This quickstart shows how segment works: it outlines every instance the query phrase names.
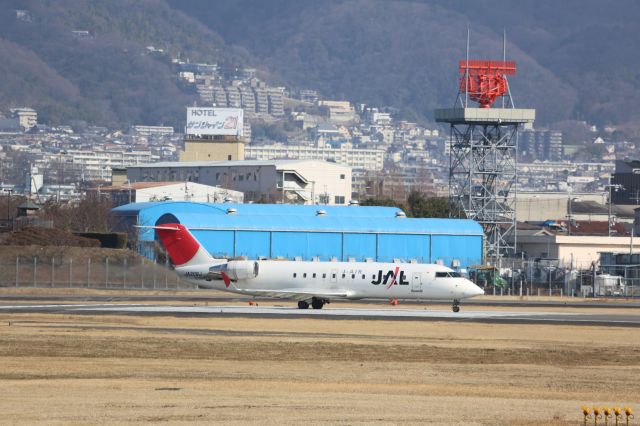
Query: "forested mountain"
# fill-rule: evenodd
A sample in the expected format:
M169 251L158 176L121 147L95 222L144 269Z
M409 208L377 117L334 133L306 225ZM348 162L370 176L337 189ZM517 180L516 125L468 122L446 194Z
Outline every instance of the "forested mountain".
M640 57L635 46L640 37L640 2L629 0L610 2L595 0L320 0L217 0L213 6L206 0L169 0L172 5L199 19L220 34L227 43L242 45L284 81L319 89L326 94L360 101L387 104L402 108L410 115L428 117L435 106L450 105L455 101L457 61L464 58L466 27L471 26L471 57L501 59L503 28L508 32L508 57L518 61L518 74L510 80L517 105L537 108L540 121L547 122L565 119L585 119L598 124L640 122Z
M640 38L640 2L629 0L606 2L597 0L271 0L5 0L0 2L0 110L15 106L33 106L45 122L57 123L77 119L110 126L121 126L134 123L179 125L183 119L185 105L192 104L197 97L179 85L169 59L178 55L193 61L214 61L224 66L255 65L274 83L319 90L324 96L400 108L406 118L429 120L435 107L453 105L456 93L457 61L464 57L466 26L472 29L471 57L501 59L503 27L508 32L508 58L518 61L518 74L510 80L516 105L538 108L539 122L546 123L567 119L583 119L600 124L640 124L640 58L635 45ZM16 10L28 10L28 19L17 19ZM148 44L164 50L164 55L144 49ZM91 37L79 37L71 31L88 31Z
M43 122L66 123L73 119L111 126L121 126L131 124L178 124L184 120L184 106L195 102L196 96L186 92L179 87L170 59L179 54L192 60L208 60L220 62L242 60L242 56L228 49L217 34L195 20L171 8L163 0L115 0L103 1L81 0L23 0L2 2L0 13L0 109L16 106L29 106L37 109ZM165 50L163 55L145 48L149 45ZM16 10L24 10L28 14L18 19ZM71 31L88 31L88 36L75 34Z

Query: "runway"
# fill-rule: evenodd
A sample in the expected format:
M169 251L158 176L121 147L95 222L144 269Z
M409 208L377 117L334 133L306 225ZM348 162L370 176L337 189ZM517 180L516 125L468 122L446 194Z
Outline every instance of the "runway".
M327 307L321 310L303 310L288 306L246 306L230 305L196 306L148 304L92 304L78 303L68 304L0 304L0 313L41 313L95 315L172 316L181 317L237 317L272 318L317 318L337 320L385 320L408 321L441 321L503 323L574 325L591 325L625 327L640 327L640 316L626 313L572 312L550 312L532 311L525 309L515 310L478 310L468 306L457 313L442 310L390 308L355 308Z

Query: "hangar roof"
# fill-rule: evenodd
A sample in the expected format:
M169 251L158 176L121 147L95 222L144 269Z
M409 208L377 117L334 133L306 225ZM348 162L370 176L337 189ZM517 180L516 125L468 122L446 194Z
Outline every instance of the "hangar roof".
M204 203L177 201L167 201L163 202L154 202L132 203L117 207L112 210L115 214L121 215L125 214L132 215L150 209L161 209L168 213L194 213L227 215L227 211L231 208L236 209L236 216L253 215L275 215L316 216L319 210L323 210L328 217L344 216L355 217L395 217L397 212L403 212L398 207L365 206L302 205L278 204L254 204L216 203Z

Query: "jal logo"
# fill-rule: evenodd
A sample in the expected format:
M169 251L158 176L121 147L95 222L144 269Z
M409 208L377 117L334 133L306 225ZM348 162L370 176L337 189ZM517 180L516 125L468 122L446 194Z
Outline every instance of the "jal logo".
M370 284L377 285L386 285L388 289L394 285L408 285L409 283L406 279L404 271L400 271L400 267L396 267L395 270L389 270L385 274L383 270L379 270L377 277Z

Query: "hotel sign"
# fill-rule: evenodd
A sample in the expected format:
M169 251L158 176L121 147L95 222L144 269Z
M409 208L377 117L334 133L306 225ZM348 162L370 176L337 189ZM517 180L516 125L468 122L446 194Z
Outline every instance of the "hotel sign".
M239 108L213 108L193 107L187 109L187 117L186 134L191 135L218 135L243 136L243 110Z

